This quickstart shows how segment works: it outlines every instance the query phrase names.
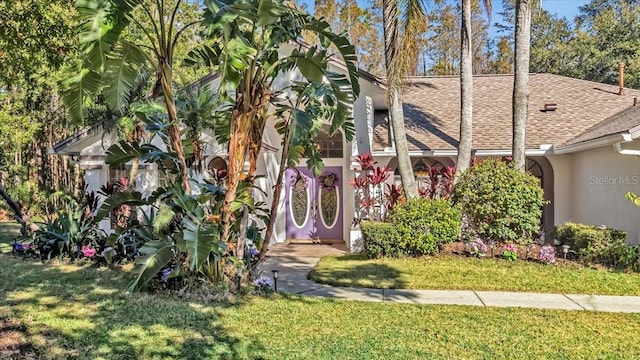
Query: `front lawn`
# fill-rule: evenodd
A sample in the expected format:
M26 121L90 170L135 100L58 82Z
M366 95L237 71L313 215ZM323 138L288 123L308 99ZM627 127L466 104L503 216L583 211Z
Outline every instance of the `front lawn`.
M250 298L237 305L216 305L182 301L160 295L130 294L125 291L129 274L118 270L95 269L70 265L45 265L0 254L0 326L0 346L0 357L12 357L10 346L19 347L33 355L56 359L348 359L408 359L483 358L490 359L536 358L555 359L590 358L628 359L640 357L640 344L633 337L640 329L640 314L628 314L455 306L439 306L341 301L293 296L275 296L270 299Z
M573 293L612 295L640 295L640 274L627 273L590 268L577 265L547 265L531 262L467 258L460 256L441 256L417 258L395 259L381 259L369 260L360 255L346 255L346 256L322 258L310 275L311 279L317 282L341 286L354 287L422 289L480 290L557 293Z

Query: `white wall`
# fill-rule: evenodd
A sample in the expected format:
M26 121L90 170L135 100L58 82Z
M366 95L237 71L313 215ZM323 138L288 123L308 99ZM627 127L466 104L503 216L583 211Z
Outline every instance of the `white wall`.
M567 154L565 155L556 155L546 156L553 169L554 181L554 225L558 225L571 220L572 218L573 181L573 154Z
M572 178L571 185L572 207L570 220L577 222L594 225L604 225L608 227L628 231L627 241L631 243L640 243L640 229L639 225L640 215L640 209L624 197L627 192L640 193L640 157L618 154L611 145L600 148L581 152L573 154Z

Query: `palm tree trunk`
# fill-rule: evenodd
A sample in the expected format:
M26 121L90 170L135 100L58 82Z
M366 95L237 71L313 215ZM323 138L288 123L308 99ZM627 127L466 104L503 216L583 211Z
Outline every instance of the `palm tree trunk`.
M461 49L461 64L460 75L461 97L460 130L460 134L456 167L456 171L454 179L454 185L460 176L469 166L471 160L473 135L472 131L473 115L473 56L472 58L471 0L462 0Z
M228 252L235 252L235 246L233 240L229 238L233 218L232 205L236 198L237 190L243 170L247 149L250 139L250 122L254 113L237 113L239 110L234 110L231 127L231 134L228 146L229 160L228 167L227 190L224 201L222 210L223 214L223 229L222 238L228 245Z
M529 75L530 45L531 29L531 0L516 0L516 9L515 40L514 71L513 106L513 134L512 151L514 167L520 171L525 172L525 166L526 128L528 109L529 87L528 89Z
M384 34L385 62L388 86L387 94L390 110L389 112L390 122L393 129L394 141L398 162L398 167L405 195L409 199L419 196L408 150L402 103L402 90L401 92L403 71L401 64L398 58L399 54L398 48L400 43L398 32L398 12L397 3L391 0L383 0L383 16Z
M177 116L177 110L173 94L172 81L172 76L170 66L166 64L161 64L159 74L160 80L162 87L162 91L171 127L169 131L169 135L172 148L176 153L179 162L181 179L184 189L187 194L191 194L191 189L186 161L179 124Z

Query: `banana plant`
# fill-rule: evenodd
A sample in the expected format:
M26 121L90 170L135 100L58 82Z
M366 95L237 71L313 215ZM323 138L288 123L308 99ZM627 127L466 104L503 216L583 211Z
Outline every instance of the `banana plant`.
M188 170L174 95L173 80L174 55L176 46L187 29L200 24L200 19L187 23L181 23L180 18L182 6L189 6L188 1L177 0L169 1L135 0L76 0L75 4L79 14L79 38L82 54L82 61L74 67L68 69L69 76L62 82L63 100L72 118L81 122L84 115L84 109L95 95L102 94L110 108L119 111L124 110L129 101L139 72L143 69L150 69L155 75L155 85L151 95L152 99L162 97L168 118L170 144L177 157L178 169L183 186L189 191L191 186L188 177ZM141 34L141 39L137 40L131 36L124 36L128 34Z
M328 23L287 5L284 0L206 0L202 36L209 41L192 51L186 61L188 65L208 66L219 73L220 84L216 95L219 105L216 132L218 143L228 143L229 156L227 190L223 208L223 229L222 238L236 254L242 254L244 239L232 233L232 225L235 221L232 207L242 178L254 179L264 131L269 117L289 120L279 122L279 131L288 133L283 139L283 149L293 150L285 156L288 163L297 163L305 155L309 160L306 164L318 175L323 169L322 159L313 145L313 137L317 135L323 121L330 123L330 136L342 129L347 140L352 141L355 131L352 119L352 105L359 92L358 75L355 50L344 33L339 35L332 32ZM344 61L347 75L331 70L330 62L335 59ZM316 34L317 44L306 45L298 42L304 33ZM293 73L298 73L296 81L275 81ZM249 173L243 175L243 167L248 153L250 166ZM323 118L315 118L309 115L322 113ZM302 101L292 101L300 96L308 96ZM275 191L275 202L279 201L279 192ZM281 51L289 51L288 56L281 56ZM315 97L324 101L306 101Z

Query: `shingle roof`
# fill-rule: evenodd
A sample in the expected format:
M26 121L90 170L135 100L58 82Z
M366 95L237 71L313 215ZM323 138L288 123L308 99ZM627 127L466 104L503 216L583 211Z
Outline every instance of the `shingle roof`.
M585 131L567 142L567 144L574 144L599 138L609 135L625 132L639 125L640 125L640 106L632 106L608 118Z
M573 138L632 105L634 97L640 97L640 91L626 88L623 96L618 95L618 86L598 83L549 74L530 74L530 91L526 146L530 149L537 149L544 144L564 145L570 142ZM410 78L404 91L404 101L405 122L410 150L447 150L456 149L459 136L460 102L460 84L458 76ZM511 148L512 97L513 75L474 75L473 148L484 150L506 150ZM387 111L377 111L375 115L373 149L382 150L389 145L386 117ZM558 104L555 111L543 111L544 104Z

